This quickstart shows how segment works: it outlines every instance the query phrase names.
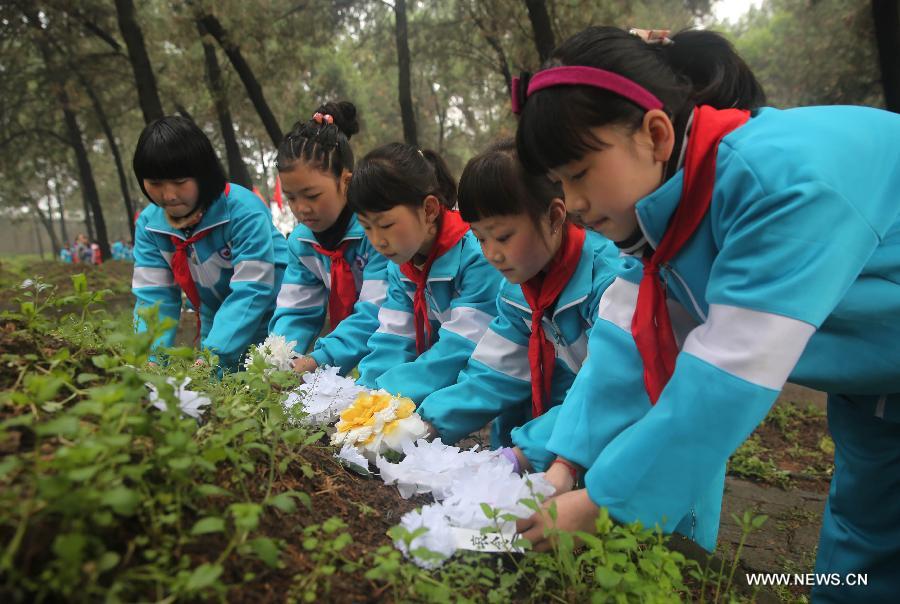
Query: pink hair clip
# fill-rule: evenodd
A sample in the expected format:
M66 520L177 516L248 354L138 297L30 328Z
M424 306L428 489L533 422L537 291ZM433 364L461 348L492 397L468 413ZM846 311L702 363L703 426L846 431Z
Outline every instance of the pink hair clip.
M315 122L320 124L323 123L323 114L319 112L315 112L312 118Z

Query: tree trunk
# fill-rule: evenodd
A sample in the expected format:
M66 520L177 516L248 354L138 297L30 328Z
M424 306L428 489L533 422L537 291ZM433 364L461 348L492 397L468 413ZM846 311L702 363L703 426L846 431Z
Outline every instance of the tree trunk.
M80 72L75 71L83 87L91 100L94 111L104 133L109 143L116 167L119 181L120 190L122 194L127 216L126 222L132 241L134 238L134 206L128 184L128 176L125 171L118 145L105 111L93 88Z
M105 222L96 185L94 179L88 155L82 139L81 131L75 114L70 107L67 95L63 88L59 94L61 103L63 107L64 117L69 137L73 145L79 172L83 196L86 206L89 206L93 221L95 233L92 237L99 244L103 259L111 258L111 252Z
M41 260L44 260L44 256L45 256L43 244L38 227L38 220L34 216L32 222Z
M410 54L408 40L406 5L405 0L394 0L396 45L398 57L398 87L399 101L405 142L414 146L418 146L415 116L411 93Z
M53 190L56 200L58 208L61 228L61 235L64 243L70 246L71 242L68 236L66 222L63 199L59 191L58 176L53 178Z
M159 96L155 78L146 49L142 32L135 18L135 8L132 0L115 0L118 22L121 33L126 44L130 61L134 74L140 106L144 116L145 124L162 117L164 113Z
M484 20L477 12L477 8L467 4L466 6L470 17L475 23L485 40L495 53L497 57L497 66L498 70L503 77L506 85L507 91L511 91L512 85L512 76L509 67L509 63L503 47L497 35L497 27L495 19L493 15L489 15L490 21L490 26L486 25Z
M880 68L885 99L885 106L889 111L900 113L900 3L896 0L872 0L871 6L875 29L876 43L878 50Z
M60 248L59 240L56 236L56 232L54 226L53 197L49 182L49 179L44 180L44 185L48 208L46 216L45 218L42 214L42 221L48 230L54 250L54 255L58 255Z
M215 47L209 40L207 31L201 21L197 19L196 24L204 52L206 68L207 84L218 118L225 147L228 166L229 180L246 188L252 189L253 183L249 172L243 160L238 142L236 138L224 83L220 67L217 59Z
M249 65L244 58L238 45L232 41L217 18L210 14L200 14L196 18L216 40L225 52L244 85L250 99L260 117L263 124L274 146L280 145L283 136L280 127L266 100L261 86Z
M38 203L28 198L27 203L46 230L50 240L54 258L58 257L60 249L60 245L59 240L53 228L52 221L52 209L48 207L48 214L46 215L40 209ZM43 246L38 232L37 236L41 250L41 255L43 259Z
M533 31L535 44L540 60L542 63L548 59L555 46L555 39L545 0L525 0L525 2Z

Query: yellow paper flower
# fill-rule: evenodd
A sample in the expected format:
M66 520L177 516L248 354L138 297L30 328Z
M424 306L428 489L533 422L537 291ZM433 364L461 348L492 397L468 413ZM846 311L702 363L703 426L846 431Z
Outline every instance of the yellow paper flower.
M357 447L364 456L373 461L377 455L384 453L387 449L400 450L404 442L422 437L426 431L425 424L415 412L415 404L409 398L398 398L383 390L361 393L350 407L341 412L340 419L335 427L336 431L332 436L332 443L336 445L350 444Z

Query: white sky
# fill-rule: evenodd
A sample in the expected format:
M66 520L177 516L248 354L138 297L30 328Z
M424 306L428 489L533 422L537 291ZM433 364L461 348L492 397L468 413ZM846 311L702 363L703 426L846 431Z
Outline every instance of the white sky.
M735 22L748 11L751 6L759 7L763 2L763 0L719 0L713 3L712 12L717 20Z

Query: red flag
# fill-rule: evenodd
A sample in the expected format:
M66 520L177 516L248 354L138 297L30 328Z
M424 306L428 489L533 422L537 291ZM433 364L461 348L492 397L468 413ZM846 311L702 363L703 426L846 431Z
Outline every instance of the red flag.
M283 210L283 204L282 187L280 179L280 176L276 175L276 180L274 194L274 200L278 206L279 210Z

